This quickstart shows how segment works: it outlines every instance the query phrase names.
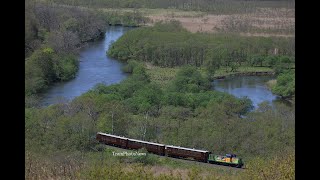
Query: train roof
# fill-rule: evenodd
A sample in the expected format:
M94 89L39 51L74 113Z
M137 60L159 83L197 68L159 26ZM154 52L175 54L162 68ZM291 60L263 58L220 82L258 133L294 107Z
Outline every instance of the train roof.
M109 134L100 132L96 133L98 134L102 134L100 135L108 136L121 139L129 139L124 137L123 137Z
M210 151L202 150L194 149L182 147L169 145L166 145L166 147L168 147L173 148L186 150L193 151L206 153Z
M173 148L186 150L199 152L206 153L210 151L195 149L182 147L178 146L168 145L157 143L145 141L134 139L127 138L123 137L110 134L100 132L96 133L98 134L111 137L122 139L128 140L136 142L140 142L142 143L156 145L160 146L164 146L172 148Z
M141 142L142 143L155 145L162 146L166 146L163 144L156 143L145 141L134 139L128 139L128 140L137 142Z

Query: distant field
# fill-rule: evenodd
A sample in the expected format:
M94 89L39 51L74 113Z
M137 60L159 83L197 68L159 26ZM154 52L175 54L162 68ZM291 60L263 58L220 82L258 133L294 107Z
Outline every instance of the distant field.
M113 9L105 8L104 11L122 13L135 11L140 13L144 16L149 18L149 22L145 24L150 26L159 21L165 21L176 20L180 21L185 28L191 32L200 32L213 33L218 32L239 33L248 36L274 36L293 37L295 32L295 11L292 7L284 8L265 8L257 7L247 13L219 14L197 11L186 11L175 9L149 9L145 8L135 9Z
M184 27L188 30L192 32L226 32L239 33L244 35L265 36L294 36L295 22L294 9L262 9L258 8L255 13L242 14L220 15L199 13L193 12L168 12L160 14L150 15L146 16L151 19L150 25L156 22L160 21L164 21L177 20L181 22Z
M168 16L173 14L174 16L183 17L196 17L203 16L208 13L197 11L187 11L176 9L164 9L160 8L158 9L140 8L136 9L130 8L118 8L114 9L108 8L103 8L103 11L108 12L117 12L119 13L132 12L136 11L142 13L142 15L149 16L160 16L164 15Z

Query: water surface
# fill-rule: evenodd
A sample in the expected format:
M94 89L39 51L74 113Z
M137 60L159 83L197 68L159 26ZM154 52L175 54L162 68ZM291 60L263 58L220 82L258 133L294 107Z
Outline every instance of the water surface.
M123 64L116 60L107 56L106 53L112 43L115 41L131 28L118 26L116 27L108 27L104 38L88 44L85 48L81 49L79 60L79 70L75 78L71 80L66 82L53 84L49 90L42 95L42 100L41 104L44 106L57 103L62 100L70 100L86 92L95 86L96 84L101 83L108 85L118 83L128 76L120 70Z
M218 91L226 92L233 95L237 97L243 97L247 96L253 103L253 107L257 108L259 104L265 101L271 104L272 105L275 101L279 101L281 99L276 95L275 95L267 88L266 84L269 80L276 79L272 76L239 76L237 77L228 77L225 79L214 80L213 83L214 89Z

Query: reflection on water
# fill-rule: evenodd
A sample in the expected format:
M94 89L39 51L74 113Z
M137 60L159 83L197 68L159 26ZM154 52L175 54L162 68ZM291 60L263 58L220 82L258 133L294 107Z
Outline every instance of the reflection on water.
M247 96L252 101L255 108L256 109L260 103L264 102L268 102L272 105L276 102L282 102L287 104L290 105L290 102L286 102L277 96L275 95L267 88L266 83L270 80L274 79L274 77L272 76L239 76L237 77L231 77L224 79L214 80L213 82L214 90L225 92L226 92L233 95L237 97L243 97Z
M96 84L101 83L108 85L118 83L125 78L127 75L121 71L122 64L118 61L109 57L107 57L106 52L111 44L124 34L124 33L131 28L122 27L118 26L119 27L109 27L107 30L104 38L95 42L90 43L89 45L81 50L79 60L79 70L76 77L68 82L58 83L53 85L46 93L42 95L43 98L41 104L45 106L52 104L57 103L63 99L70 100L86 92L95 86Z

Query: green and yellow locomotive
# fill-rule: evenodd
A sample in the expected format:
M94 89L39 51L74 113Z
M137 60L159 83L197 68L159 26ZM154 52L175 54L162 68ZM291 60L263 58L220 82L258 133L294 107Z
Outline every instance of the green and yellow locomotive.
M239 158L234 154L226 154L225 156L219 155L209 154L208 161L208 163L223 165L226 165L241 168L244 164L241 158Z

